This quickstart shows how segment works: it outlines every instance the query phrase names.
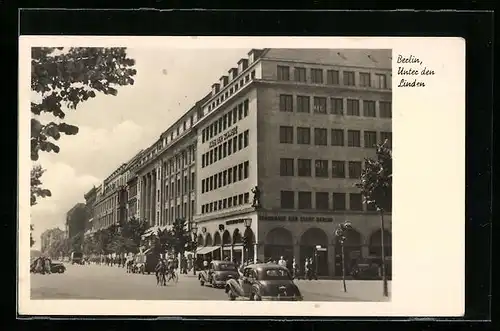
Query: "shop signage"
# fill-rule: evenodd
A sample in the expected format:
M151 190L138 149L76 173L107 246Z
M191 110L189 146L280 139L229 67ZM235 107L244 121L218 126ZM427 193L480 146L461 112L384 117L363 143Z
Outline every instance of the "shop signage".
M233 219L235 220L230 220L225 222L226 225L232 225L237 224L244 223L244 219Z
M279 221L300 222L333 222L335 218L331 217L322 217L300 216L288 216L274 215L270 216L266 215L260 215L258 220L265 221Z
M214 139L209 142L209 148L215 147L216 146L222 143L232 137L238 133L238 128L236 125L235 127L226 132L222 135Z

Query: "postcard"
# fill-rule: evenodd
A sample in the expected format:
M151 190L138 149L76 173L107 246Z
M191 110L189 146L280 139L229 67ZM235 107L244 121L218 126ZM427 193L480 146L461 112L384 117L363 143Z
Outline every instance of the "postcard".
M22 315L263 316L462 316L464 312L465 270L465 41L459 38L297 37L155 37L21 36L19 54L19 183L18 312Z

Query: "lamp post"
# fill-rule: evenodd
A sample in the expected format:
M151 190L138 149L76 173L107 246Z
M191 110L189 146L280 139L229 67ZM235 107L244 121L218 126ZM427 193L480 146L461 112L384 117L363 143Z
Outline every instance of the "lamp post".
M249 248L253 243L252 244L252 239L251 235L249 238L248 234L251 227L252 221L252 219L251 218L247 218L245 219L244 220L245 229L244 235L245 237L244 241L245 245L244 249L247 260L249 260ZM256 261L253 262L256 263Z
M192 222L192 226L191 230L193 235L194 240L193 241L193 275L196 275L196 270L197 252L197 224L196 222Z
M345 278L345 260L344 247L344 243L346 239L345 235L347 231L351 229L351 224L349 221L345 221L345 222L338 225L335 231L335 235L341 246L341 250L342 270L342 276L344 292L347 292Z
M220 234L220 259L223 260L223 238L224 228L225 230L224 224L219 224L219 227L218 227Z

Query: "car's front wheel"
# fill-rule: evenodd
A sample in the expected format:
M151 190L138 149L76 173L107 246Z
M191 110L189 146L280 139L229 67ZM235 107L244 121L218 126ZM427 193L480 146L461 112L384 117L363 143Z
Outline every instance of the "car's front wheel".
M227 293L228 293L229 300L231 301L235 301L236 297L230 289Z
M262 301L262 299L258 292L253 292L250 299L252 300L250 301Z

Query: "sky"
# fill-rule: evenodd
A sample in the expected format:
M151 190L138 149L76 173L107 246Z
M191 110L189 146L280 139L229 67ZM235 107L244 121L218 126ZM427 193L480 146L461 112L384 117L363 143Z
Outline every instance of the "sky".
M93 185L98 185L121 164L132 158L140 149L148 147L158 139L159 135L211 90L211 85L223 75L227 75L229 69L236 66L239 59L247 56L249 49L187 49L143 48L139 49L129 48L127 52L128 56L136 60L136 69L135 84L131 86L119 87L117 96L98 94L96 98L86 101L75 110L67 110L65 122L79 126L79 133L74 136L62 136L58 143L61 149L59 153L41 153L38 162L46 171L42 177L43 187L51 190L53 196L42 199L31 209L31 222L34 226L34 238L36 242L32 249L40 249L40 234L47 229L57 227L64 229L66 212L77 203L85 201L83 195L91 189ZM44 122L53 118L41 117Z

